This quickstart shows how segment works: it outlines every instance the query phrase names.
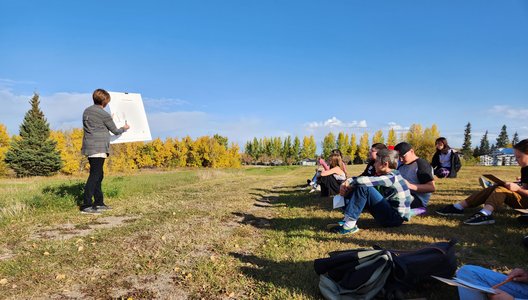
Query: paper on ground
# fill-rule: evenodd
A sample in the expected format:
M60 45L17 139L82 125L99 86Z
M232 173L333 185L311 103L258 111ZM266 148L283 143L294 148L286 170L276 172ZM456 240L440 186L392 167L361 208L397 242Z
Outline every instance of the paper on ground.
M497 292L493 289L492 288L474 284L466 281L459 278L454 277L453 279L449 279L435 276L431 276L434 278L438 280L453 286L458 286L478 291L489 294L497 294Z
M110 92L111 100L108 105L115 124L119 128L125 125L125 121L130 126L129 130L119 136L111 135L110 143L113 144L120 143L144 141L148 141L152 140L150 130L142 100L141 94L135 93L130 93Z

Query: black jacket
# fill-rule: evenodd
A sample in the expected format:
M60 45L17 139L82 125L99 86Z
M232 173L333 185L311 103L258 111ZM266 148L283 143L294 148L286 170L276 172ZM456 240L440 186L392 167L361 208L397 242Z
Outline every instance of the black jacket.
M451 168L450 173L448 177L451 178L456 178L457 174L461 167L461 162L458 155L454 150L450 149L451 153L451 158L450 156L451 164ZM431 165L436 171L436 169L441 167L440 164L439 155L440 157L440 151L437 150L432 159Z

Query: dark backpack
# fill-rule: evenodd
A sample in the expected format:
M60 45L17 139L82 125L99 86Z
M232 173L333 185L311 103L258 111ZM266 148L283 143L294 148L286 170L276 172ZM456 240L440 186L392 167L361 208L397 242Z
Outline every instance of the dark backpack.
M322 294L326 299L372 299L376 298L385 299L402 299L404 293L413 289L423 282L430 280L432 275L450 278L456 270L456 259L454 249L455 241L444 242L435 243L421 249L410 251L387 250L376 246L372 249L359 249L335 252L330 253L330 258L315 259L314 266L316 273L320 275L319 287Z
M457 269L457 265L455 253L455 240L450 241L434 243L418 250L410 251L389 250L392 254L394 265L392 275L387 282L385 286L386 291L392 290L406 292L415 289L417 285L421 284L427 281L434 281L431 275L447 278L452 277Z

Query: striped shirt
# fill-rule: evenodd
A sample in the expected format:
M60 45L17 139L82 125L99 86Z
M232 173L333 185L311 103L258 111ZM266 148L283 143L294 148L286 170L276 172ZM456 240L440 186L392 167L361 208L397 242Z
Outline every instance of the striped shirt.
M404 220L409 221L411 217L411 210L410 205L413 199L409 189L399 171L393 169L390 173L379 176L365 176L355 177L348 179L350 185L360 185L376 187L381 194L398 213Z
M118 129L112 119L111 115L100 106L96 105L89 106L91 107L86 108L83 114L83 129L84 133L83 137L82 150L82 155L90 156L99 153L110 153L110 136L109 131L116 135L122 134L125 130L122 128Z

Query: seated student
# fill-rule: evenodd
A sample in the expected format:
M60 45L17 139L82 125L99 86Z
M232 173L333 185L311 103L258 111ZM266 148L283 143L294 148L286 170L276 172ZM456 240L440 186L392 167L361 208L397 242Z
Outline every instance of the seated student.
M350 199L345 200L345 216L343 220L334 226L330 225L332 231L342 234L354 233L360 230L355 223L366 206L377 222L386 227L400 226L405 221L410 220L411 214L410 206L412 199L410 192L403 178L397 170L394 170L398 163L398 156L397 152L392 150L383 149L378 151L374 166L375 166L377 176L363 176L351 178L345 181L340 188L340 195L344 196L349 193Z
M340 166L342 163L341 157L337 154L332 154L330 157L330 169L322 171L319 178L317 180L321 188L321 196L325 197L339 193L339 189L341 184L346 178L345 172L341 168Z
M503 206L504 203L513 208L517 208L524 209L528 208L528 139L524 139L514 146L514 151L515 157L521 168L521 185L513 182L508 182L503 186L494 185L474 193L464 200L460 202L450 205L436 211L439 214L445 216L462 216L465 208L481 206L483 203L485 207L468 219L464 221L464 224L471 225L477 225L494 224L495 222L492 216L492 212L496 209Z
M456 178L457 174L461 167L461 163L458 154L451 149L447 142L446 138L442 137L435 140L436 149L437 149L432 159L431 165L434 170L434 174L439 178Z
M461 287L458 288L459 298L460 300L464 300L511 299L528 299L528 271L518 268L514 269L507 275L496 272L482 267L471 265L464 265L456 272L456 277L474 284L487 287L491 287L503 282L508 279L512 279L513 280L497 288L498 294L493 295L489 294L485 294L479 291Z
M329 170L330 168L322 156L319 156L317 162L319 166L316 169L316 171L312 179L313 180L307 180L309 186L312 186L312 190L309 192L311 192L315 191L318 186L317 181L318 178L323 170Z
M410 144L402 141L393 148L399 153L401 163L398 167L398 170L406 181L407 185L409 188L414 199L411 205L411 208L426 208L431 195L436 190L432 168L427 160L420 158L415 154L414 150Z
M375 165L376 156L377 152L383 149L387 149L386 145L382 143L373 143L369 152L369 160L367 165L365 169L362 174L358 175L361 176L374 176L376 175L375 170L374 163Z
M348 175L345 162L343 160L343 156L340 150L338 149L334 149L331 151L331 155L334 154L336 154L340 156L341 160L340 165L339 165L341 169L342 169L345 174L346 177L348 177Z

